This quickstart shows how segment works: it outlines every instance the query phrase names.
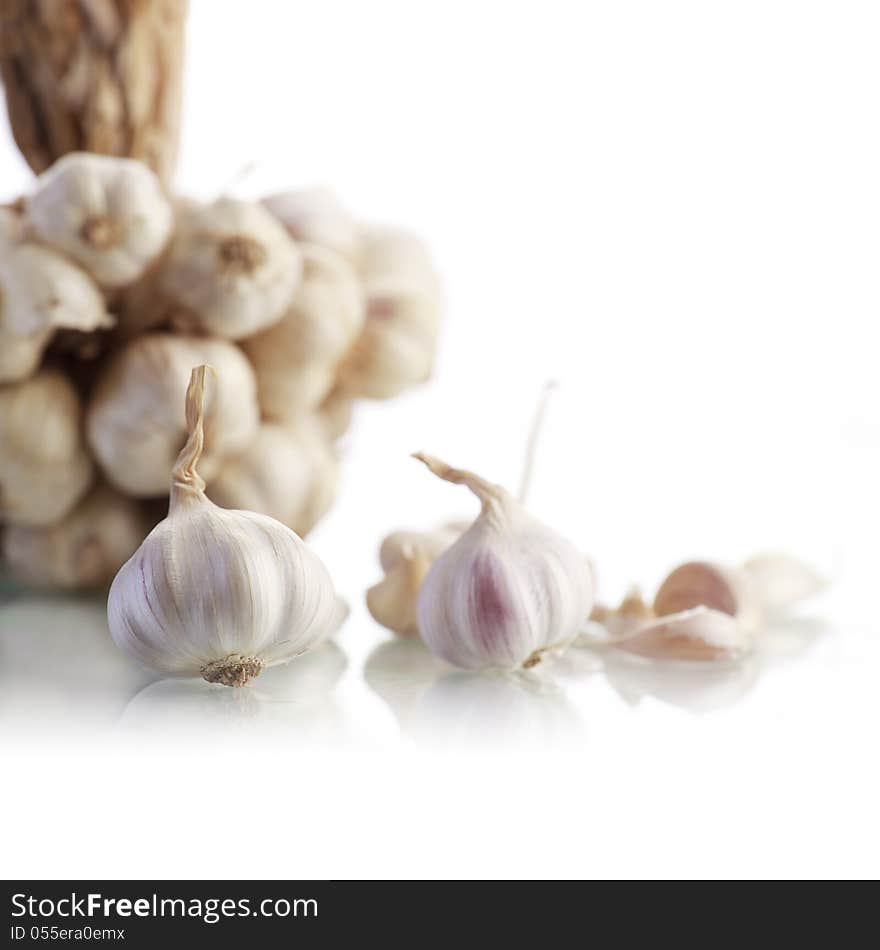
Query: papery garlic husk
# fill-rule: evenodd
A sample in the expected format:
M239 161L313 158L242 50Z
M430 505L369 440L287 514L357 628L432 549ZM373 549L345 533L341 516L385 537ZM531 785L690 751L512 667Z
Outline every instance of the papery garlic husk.
M209 204L185 206L179 214L176 233L158 272L158 286L171 303L182 312L175 315L180 326L230 339L240 339L254 334L278 322L291 305L302 273L302 258L299 250L280 223L261 205L223 197Z
M655 595L653 606L654 612L659 616L674 614L702 606L733 616L745 631L753 632L760 627L764 619L764 611L750 578L741 571L709 562L693 561L681 565L671 572L663 582Z
M235 458L226 459L216 476L208 484L207 495L222 508L240 508L259 512L271 516L303 536L308 533L333 504L338 480L338 462L328 441L315 420L305 418L295 425L262 424L255 438L244 452Z
M396 276L370 279L364 283L367 302L366 320L361 334L340 368L339 377L341 385L352 394L373 399L392 398L406 389L424 382L429 378L433 369L440 317L440 300L435 291L427 289L419 282Z
M273 194L263 198L262 203L284 226L290 235L298 242L313 244L330 249L343 256L353 264L357 264L361 256L361 231L354 219L342 206L334 193L325 187L312 187Z
M48 525L64 517L88 490L93 477L93 467L82 433L82 411L78 395L69 380L59 371L43 370L30 379L0 388L0 522L28 525Z
M450 527L428 532L397 531L385 538L380 548L380 563L385 575L382 580L369 589L366 594L366 603L371 614L378 623L401 636L418 637L418 626L416 612L418 595L425 577L433 562L466 530L467 526Z
M109 585L119 568L131 557L145 536L149 525L139 504L103 484L94 489L71 511L57 523L41 527L19 525L7 527L2 539L3 560L15 578L28 586L58 589L93 589Z
M648 620L613 643L615 648L650 658L710 662L739 660L752 649L752 636L737 619L728 613L702 606L698 607Z
M174 214L158 179L148 167L135 160L78 152L64 156L38 178L36 190L26 201L26 223L39 240L65 253L75 260L104 287L123 287L138 279L161 253L171 234Z
M365 318L365 303L360 282L352 266L335 251L313 245L302 245L303 275L290 307L281 319L268 329L243 341L242 346L254 366L261 409L267 419L286 422L314 409L327 397L334 386L339 362L361 331Z
M156 497L167 492L167 476L187 436L184 402L187 383L192 367L209 360L223 380L222 389L210 384L205 412L205 424L209 447L200 466L208 479L216 475L224 458L242 453L256 435L259 423L255 378L249 361L234 344L221 340L153 333L133 339L104 367L93 391L87 413L87 437L101 468L110 482L125 493L142 498Z
M112 582L108 603L109 632L118 646L145 666L167 675L196 676L228 686L244 686L267 667L289 661L335 632L344 617L330 577L321 561L292 530L264 514L221 509L207 498L197 467L204 443L203 414L207 366L195 368L186 398L186 413L189 436L173 470L168 517L157 525Z
M756 595L767 612L783 611L797 603L823 590L826 586L825 580L809 565L797 558L785 554L769 553L753 557L744 563L741 570L749 577Z
M438 478L467 486L481 501L482 511L471 527L434 562L421 585L417 606L417 625L423 639L431 652L464 669L512 669L534 665L544 653L571 643L590 611L593 597L591 572L582 553L570 542L529 515L507 491L467 471L455 469L428 455L417 455Z

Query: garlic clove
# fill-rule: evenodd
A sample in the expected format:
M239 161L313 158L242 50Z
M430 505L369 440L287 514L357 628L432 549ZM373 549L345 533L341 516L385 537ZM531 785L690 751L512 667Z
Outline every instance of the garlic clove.
M147 519L138 504L106 486L99 486L60 521L43 527L19 525L9 526L2 537L3 559L15 578L28 586L64 589L81 589L98 588L109 584L118 570L136 550L147 532Z
M268 667L285 662L325 640L344 619L342 607L325 566L293 531L270 517L247 511L230 511L217 507L206 497L198 466L205 443L205 398L208 366L195 368L186 395L187 442L174 465L168 517L158 524L116 576L107 601L111 635L118 646L145 666L167 675L201 676L208 681L229 686L244 686Z
M481 500L482 510L475 522L433 563L420 588L417 604L417 626L428 648L436 655L464 669L511 668L529 667L546 652L571 642L576 636L592 605L592 577L585 558L574 545L530 516L508 492L473 473L452 467L430 455L416 455L438 478L468 487Z
M93 479L94 469L82 436L82 410L77 393L67 378L57 370L44 370L29 379L0 388L0 522L23 525L49 525L63 518L86 493Z
M341 255L353 264L358 262L361 254L361 239L360 230L352 216L344 209L333 192L323 187L313 187L273 194L263 198L262 203L281 223L297 242L317 245L331 250Z
M639 587L634 585L627 592L617 608L612 609L599 605L594 607L589 619L594 624L601 625L603 635L595 637L582 637L581 642L611 643L624 639L656 616L652 607L647 604Z
M203 473L211 479L220 470L224 458L242 453L258 433L259 420L254 373L244 354L231 342L156 332L138 337L117 353L104 368L95 386L87 412L87 437L97 460L109 481L123 492L139 498L156 497L167 493L167 475L187 435L183 405L191 366L210 360L224 380L222 390L210 385L204 423L210 448L202 462Z
M416 607L419 590L432 562L424 552L416 548L405 554L388 569L382 580L367 591L366 602L370 613L377 622L400 636L418 637Z
M365 319L365 306L362 288L355 271L344 258L330 250L312 245L301 245L304 267L303 276L290 307L281 319L268 329L243 341L242 345L255 369L261 407L266 418L276 421L290 420L317 407L330 393L335 383L338 363L360 333Z
M757 596L765 609L770 612L781 611L823 590L826 586L826 582L811 566L796 558L783 554L768 553L751 558L743 565L742 570L750 579Z
M746 655L752 647L752 637L732 615L702 605L677 613L658 617L645 623L612 644L615 648L650 658L701 661L725 661L736 660Z
M184 206L180 213L176 232L158 273L158 286L171 303L190 315L202 331L229 339L242 339L277 323L291 304L302 273L302 255L280 223L261 205L221 197L211 204Z
M709 562L693 561L681 565L671 572L658 589L653 605L654 612L659 616L674 614L699 606L704 606L737 618L741 626L749 632L756 630L763 621L763 611L751 579L742 572Z
M173 224L172 210L158 179L148 167L135 160L78 152L64 156L38 178L36 190L26 201L26 222L39 240L69 255L105 287L124 287L138 279L159 255L170 237Z

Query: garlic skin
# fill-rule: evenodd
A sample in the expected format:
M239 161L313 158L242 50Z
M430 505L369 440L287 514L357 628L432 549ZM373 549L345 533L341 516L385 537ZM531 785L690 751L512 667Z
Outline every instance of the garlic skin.
M220 340L155 333L137 337L116 355L104 369L95 386L87 412L87 439L107 480L125 493L142 499L166 494L168 474L187 435L184 405L187 383L192 367L209 360L223 380L221 389L210 385L205 413L206 434L210 447L201 464L205 477L214 477L225 457L242 453L257 434L259 419L254 375L248 360L234 344Z
M195 368L185 401L189 437L174 467L168 517L157 525L114 579L108 598L108 618L113 641L125 652L149 668L170 676L197 676L226 686L244 686L268 666L286 662L316 645L337 629L342 618L338 599L326 568L293 531L271 518L251 512L223 510L204 495L204 484L196 469L204 443L203 414L207 366Z
M225 197L205 205L188 205L181 210L175 234L158 274L158 287L171 303L183 312L178 318L179 325L229 339L243 339L278 322L292 303L303 267L301 253L280 223L262 206Z
M752 647L752 634L728 613L702 606L697 606L681 612L648 620L614 644L615 648L650 658L706 662L735 661L747 655Z
M735 617L744 631L751 633L758 629L764 621L764 611L750 578L742 572L709 562L693 561L681 565L671 572L663 582L655 595L653 609L656 615L661 617L703 606Z
M360 229L354 219L342 206L334 193L325 187L313 187L272 194L263 198L262 203L297 242L312 244L330 249L354 264L360 260L362 243Z
M28 586L70 590L99 588L109 584L118 570L137 549L148 530L148 520L138 504L102 484L96 488L68 514L58 522L43 527L27 526L9 526L2 537L3 559L15 578Z
M403 637L417 637L419 633L416 612L418 595L425 577L433 563L468 527L450 527L430 532L397 531L385 538L380 547L379 558L385 577L366 592L366 604L374 619L384 627Z
M39 240L75 259L102 286L111 288L124 286L138 279L159 255L170 237L173 224L173 212L158 179L148 167L135 160L78 152L64 156L38 178L36 189L26 202L26 223Z
M219 472L208 484L207 496L219 507L259 511L279 521L304 537L326 513L333 502L338 481L338 461L315 420L303 419L295 426L285 426L269 423L262 424L255 438L241 455L225 460Z
M415 455L439 478L468 487L481 501L482 511L472 526L433 563L420 588L417 604L417 623L421 636L432 653L463 669L513 669L534 665L546 651L562 647L574 639L593 605L592 576L583 554L568 540L531 517L507 491L467 471L452 468L429 455Z
M281 319L268 329L243 341L242 346L254 366L261 409L266 418L277 421L291 420L317 407L329 394L334 386L339 362L361 331L365 318L365 304L360 282L355 271L345 259L333 251L313 245L302 245L303 276L290 307Z
M78 395L69 381L58 371L44 370L28 380L0 388L0 522L23 525L48 525L64 517L87 491L93 477L93 466L82 437L82 411Z

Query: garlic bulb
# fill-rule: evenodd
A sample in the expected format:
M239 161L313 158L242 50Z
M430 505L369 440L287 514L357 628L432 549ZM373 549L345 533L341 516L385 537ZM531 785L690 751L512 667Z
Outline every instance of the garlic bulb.
M308 243L331 249L355 264L360 258L361 238L360 229L351 215L342 207L334 193L323 187L313 187L305 189L272 194L263 199L262 203L284 226L290 235L298 242Z
M96 588L109 584L118 570L136 550L147 532L147 519L137 503L105 486L99 486L62 519L56 523L42 527L20 525L7 528L2 540L3 559L15 577L29 586L68 589Z
M178 322L183 326L231 339L241 339L268 327L280 320L290 306L301 276L302 260L300 252L281 224L262 206L227 198L221 198L209 204L187 206L181 211L175 236L158 274L158 285L171 303L184 311Z
M348 262L335 252L313 245L301 245L304 267L302 280L285 315L270 328L245 340L242 345L255 368L260 405L265 417L277 421L289 420L318 406L334 387L338 363L358 335L364 323L364 300L357 274Z
M348 429L352 421L354 409L354 398L337 385L317 408L317 419L328 438L334 441L340 438Z
M155 497L167 492L167 475L187 435L183 406L187 383L192 367L209 360L224 380L222 388L210 387L205 423L210 449L201 463L206 476L214 477L224 456L241 453L256 435L259 422L255 382L250 363L236 346L226 341L156 333L143 335L130 342L107 364L95 387L87 412L87 438L105 475L118 489L136 497Z
M364 230L361 239L361 270L366 281L394 277L402 278L413 286L421 286L426 292L438 295L439 285L430 255L424 243L414 235L402 230L391 228L372 227Z
M167 242L173 226L173 213L158 179L148 167L135 160L85 153L72 153L63 157L38 178L36 190L26 203L27 222L39 240L64 252L80 264L104 287L120 287L134 282L159 255Z
M341 621L340 605L327 569L293 531L266 515L220 509L207 498L197 468L204 444L204 404L207 366L195 368L186 396L188 439L174 466L168 515L151 533L118 573L109 591L108 614L111 636L121 649L149 668L171 676L196 676L228 686L244 686L267 667L287 661L311 648L335 631Z
M379 556L382 569L385 573L383 579L367 591L366 600L369 611L376 621L401 636L418 637L416 609L419 590L433 562L462 534L466 527L451 526L430 532L397 531L385 538L380 547Z
M210 480L207 492L212 501L224 508L237 508L257 511L275 518L304 537L332 505L338 478L338 466L334 453L315 420L304 418L296 425L283 426L270 423L261 425L256 437L241 455L226 460L217 475Z
M653 609L657 616L676 614L700 606L704 606L736 618L741 627L748 632L754 632L763 622L763 610L751 580L742 572L709 562L693 561L681 565L671 572L663 582L655 595Z
M465 669L524 667L538 662L544 652L570 643L589 614L592 603L592 576L586 559L574 545L530 516L508 492L467 471L455 469L434 458L419 453L417 457L439 478L468 487L481 501L482 511L472 526L433 563L422 584L417 601L417 625L423 639L433 653Z
M0 522L29 525L47 525L62 519L87 491L93 476L93 467L82 436L82 413L78 395L69 381L59 371L43 370L35 376L22 382L0 388Z

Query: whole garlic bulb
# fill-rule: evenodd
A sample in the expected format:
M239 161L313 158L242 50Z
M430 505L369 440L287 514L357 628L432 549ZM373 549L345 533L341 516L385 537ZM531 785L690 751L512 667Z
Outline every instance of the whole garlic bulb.
M26 202L26 221L40 241L64 252L85 268L102 287L118 287L133 283L157 259L171 235L173 220L172 210L158 179L147 166L135 160L78 152L64 156L38 178L36 189Z
M354 397L337 385L327 396L317 408L317 419L329 439L334 441L340 438L348 429L351 424L354 412Z
M345 259L333 251L313 245L301 245L304 267L302 280L285 315L270 328L243 341L242 346L255 368L260 405L266 418L278 421L288 420L317 407L333 388L339 361L352 344L363 326L365 314L363 293L356 272Z
M62 519L87 491L93 476L93 467L82 436L82 412L78 395L69 381L58 371L45 370L22 382L0 388L0 522L28 525L47 525Z
M262 424L255 438L241 455L227 460L208 486L208 496L220 507L253 510L268 515L288 526L301 536L306 535L327 511L332 503L338 479L338 463L329 443L314 419L304 418L298 424L285 426L269 423Z
M314 646L336 630L342 619L341 606L326 568L293 531L268 516L245 511L227 511L216 506L204 495L204 483L196 470L204 443L203 412L207 366L195 368L185 401L189 437L174 467L168 517L155 527L112 582L108 603L109 630L117 646L146 666L166 675L199 677L228 686L244 686L268 666L284 663Z
M205 205L188 205L181 210L174 239L158 273L158 286L172 304L184 311L178 322L224 338L239 339L252 335L276 323L290 306L302 273L302 258L299 250L280 223L263 206L224 197Z
M512 669L536 664L543 653L571 642L589 615L593 599L592 576L586 557L568 540L531 517L507 491L467 471L456 469L432 457L420 453L416 456L439 478L468 487L481 501L482 511L472 526L433 563L420 588L417 605L417 628L431 652L464 669L502 668Z
M183 407L187 382L193 366L210 360L224 381L223 388L210 390L204 421L211 448L201 463L207 477L214 477L224 456L241 453L256 435L259 423L254 374L244 354L231 342L153 332L134 339L109 362L95 386L87 412L87 436L96 458L109 481L125 493L142 498L159 496L167 492L167 474L187 436L186 420Z
M428 532L395 531L383 540L379 553L380 564L386 576L367 591L366 602L370 613L377 622L401 636L416 638L419 634L416 613L418 594L425 577L433 562L466 530L466 526L451 526Z
M342 206L334 192L322 187L313 187L299 190L277 193L265 197L261 203L284 225L290 235L298 242L313 244L330 249L343 256L351 263L356 263L360 260L361 238L360 229L354 219Z
M147 532L148 522L138 503L102 485L96 488L59 522L42 527L18 525L7 528L2 539L3 559L16 579L29 586L67 589L90 589L109 584L118 570L136 550Z

